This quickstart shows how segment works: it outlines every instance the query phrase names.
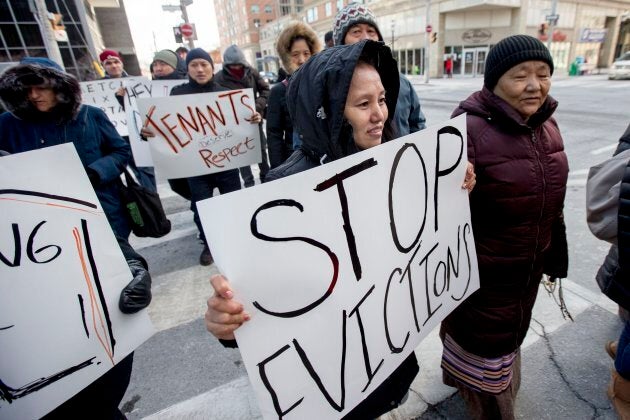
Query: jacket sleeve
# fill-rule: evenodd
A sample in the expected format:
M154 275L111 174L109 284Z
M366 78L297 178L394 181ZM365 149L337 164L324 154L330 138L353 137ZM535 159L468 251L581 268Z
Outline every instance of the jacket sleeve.
M566 234L566 228L562 212L556 219L552 226L551 243L544 255L543 273L548 275L552 278L566 278L568 270L568 248Z
M283 118L281 107L283 91L285 90L273 88L271 92L268 103L266 130L268 151L270 163L270 167L273 168L282 163L282 153L284 141L284 130L282 122Z
M409 124L410 133L413 133L422 130L426 128L426 119L421 109L418 95L413 87L409 81L410 87L410 96L409 101L410 105Z
M94 132L101 136L98 140L103 156L89 165L88 169L94 171L98 176L100 183L106 183L118 178L123 171L131 157L131 150L129 145L118 133L113 125L109 120L104 112L99 109L91 107L89 111L91 116L87 123L96 125Z
M613 155L616 155L630 148L630 125L627 126L626 130L619 140L619 142L616 150Z
M252 69L256 85L257 94L256 103L256 109L260 114L264 116L265 111L270 94L270 89L268 84L260 75L256 70Z

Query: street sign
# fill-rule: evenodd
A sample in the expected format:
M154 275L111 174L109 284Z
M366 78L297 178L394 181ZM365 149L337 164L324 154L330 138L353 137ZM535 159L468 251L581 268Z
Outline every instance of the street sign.
M182 34L179 26L174 26L173 29L175 40L176 43L183 43Z
M427 24L425 30L427 33L431 33L433 28L432 29L432 25L431 24Z
M551 15L546 15L546 20L550 23L554 23L552 24L556 25L559 19L559 14L549 14Z
M186 39L194 37L194 33L195 33L193 25L189 23L185 23L181 25L180 26L180 31L183 37L188 38Z

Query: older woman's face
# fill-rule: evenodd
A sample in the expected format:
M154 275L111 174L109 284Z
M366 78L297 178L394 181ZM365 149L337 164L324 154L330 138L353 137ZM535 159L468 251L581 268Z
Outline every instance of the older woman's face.
M56 95L53 89L48 87L35 86L31 86L28 91L28 99L31 103L38 111L43 112L48 112L52 110L57 104L57 100Z
M384 126L388 116L388 110L385 98L385 90L378 73L373 66L364 63L360 63L355 67L344 110L344 116L349 122L353 129L353 134L355 143L359 149L366 149L381 144Z
M290 54L291 72L295 71L311 57L311 51L306 41L300 38L295 40L292 44L290 50Z
M502 75L493 91L496 95L500 97L508 103L527 121L542 105L546 99L551 85L551 72L548 64L541 61L526 61L515 66Z

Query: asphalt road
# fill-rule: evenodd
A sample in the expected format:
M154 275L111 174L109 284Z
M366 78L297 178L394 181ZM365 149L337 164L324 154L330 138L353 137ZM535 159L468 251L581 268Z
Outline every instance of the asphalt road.
M224 348L205 331L202 318L206 299L211 293L208 280L215 267L200 267L197 261L203 246L198 242L187 202L169 192L167 185L161 184L160 191L166 209L174 225L174 232L158 240L132 238L132 243L149 262L154 281L154 300L148 310L159 332L136 351L132 381L123 401L123 409L130 419L142 418L203 393L246 375L238 351ZM608 248L591 235L585 223L584 201L586 176L589 167L610 156L620 136L630 122L630 81L608 81L605 76L583 76L574 78L554 77L551 94L561 103L555 115L562 131L571 170L565 205L565 213L570 251L569 280L594 293L600 293L593 277ZM457 103L482 86L482 79L461 78L432 80L426 85L419 77L411 79L421 99L423 109L429 124L447 120ZM583 314L576 320L575 327L595 325L600 312L594 309L592 314Z

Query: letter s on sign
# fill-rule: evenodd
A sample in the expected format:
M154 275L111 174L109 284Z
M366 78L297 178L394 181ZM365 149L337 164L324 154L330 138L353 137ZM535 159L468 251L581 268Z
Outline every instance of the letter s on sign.
M325 245L310 238L302 237L297 237L276 238L265 235L258 231L257 221L257 217L260 212L271 208L280 206L295 207L303 213L303 207L299 202L289 199L281 199L271 201L259 207L254 213L250 222L250 228L253 235L257 238L265 241L276 242L301 241L307 243L324 251L330 259L333 266L333 275L329 286L322 296L308 305L298 309L283 312L279 311L273 311L265 308L257 301L252 302L256 308L267 314L278 317L287 318L297 317L313 309L326 300L332 293L338 279L339 269L339 261L337 256Z

